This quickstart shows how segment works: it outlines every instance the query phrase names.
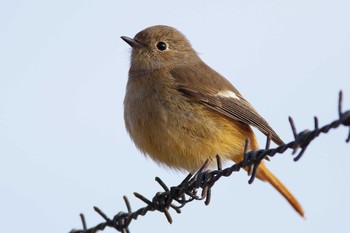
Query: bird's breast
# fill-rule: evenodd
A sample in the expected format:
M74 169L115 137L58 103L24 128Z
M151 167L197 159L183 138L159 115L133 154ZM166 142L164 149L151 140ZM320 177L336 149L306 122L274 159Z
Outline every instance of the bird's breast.
M124 117L127 130L133 140L138 148L157 162L161 163L173 168L193 171L199 168L206 160L214 157L218 154L224 157L232 159L232 156L241 155L243 151L245 139L242 125L238 122L234 122L230 119L209 109L205 106L197 102L192 101L182 94L170 83L160 83L153 79L148 77L135 80L129 80L124 101ZM248 130L251 130L248 125Z

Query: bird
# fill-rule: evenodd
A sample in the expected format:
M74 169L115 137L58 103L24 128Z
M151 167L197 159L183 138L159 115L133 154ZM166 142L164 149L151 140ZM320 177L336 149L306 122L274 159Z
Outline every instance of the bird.
M150 157L159 164L176 170L194 172L204 164L206 160L214 161L217 154L224 160L228 160L238 163L243 159L244 149L247 140L249 140L249 151L259 149L258 141L252 129L253 126L269 137L278 145L285 144L282 140L266 121L229 81L205 63L193 48L190 42L180 31L173 27L164 25L156 25L143 29L132 38L121 35L121 39L131 46L131 52L130 65L124 101L124 119L126 129L137 148L144 154ZM271 184L287 200L300 216L304 217L304 209L293 195L266 166L263 160L257 168L256 178Z

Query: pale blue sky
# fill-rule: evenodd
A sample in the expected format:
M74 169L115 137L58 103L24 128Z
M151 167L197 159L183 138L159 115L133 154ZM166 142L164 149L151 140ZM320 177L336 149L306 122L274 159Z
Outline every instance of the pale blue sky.
M184 1L96 1L88 0L66 1L27 0L0 1L0 159L0 219L2 232L64 232L81 227L79 212L85 213L89 227L102 221L92 208L95 204L111 216L121 210L125 210L122 195L129 196L134 209L142 206L141 202L132 197L134 190L150 197L161 189L153 180L158 175L169 185L177 185L185 175L159 167L149 159L145 159L132 143L125 131L123 117L123 101L129 63L129 46L118 37L123 35L132 37L143 28L157 24L166 24L176 27L186 35L205 62L229 79L269 122L285 141L293 140L287 116L293 116L298 130L313 127L313 116L318 115L321 125L336 119L338 91L344 89L344 109L350 109L350 1L331 1ZM161 213L151 213L133 222L130 228L132 232L222 232L226 231L249 232L340 232L347 228L350 214L350 190L348 165L350 161L349 145L344 142L348 129L342 128L321 137L310 146L305 155L298 163L294 163L289 153L273 158L268 166L283 181L301 202L306 212L306 220L301 219L281 196L270 186L258 181L251 185L247 184L247 175L240 173L223 180L214 187L210 207L201 202L186 205L181 216L173 213L174 223L170 226ZM261 146L266 139L258 133Z

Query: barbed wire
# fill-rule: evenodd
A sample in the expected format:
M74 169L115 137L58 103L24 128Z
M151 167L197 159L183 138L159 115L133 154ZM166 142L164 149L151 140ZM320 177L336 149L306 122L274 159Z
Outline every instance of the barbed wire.
M206 205L210 204L211 194L211 189L218 180L222 177L229 177L233 172L237 172L244 168L248 168L248 173L250 176L248 183L251 184L254 180L257 169L261 161L277 154L282 154L288 149L292 149L292 156L300 149L299 153L295 156L294 161L298 161L302 156L311 142L322 133L328 133L330 129L335 129L342 125L349 127L349 132L346 140L347 144L350 140L350 110L343 112L342 107L343 98L342 91L339 92L338 109L339 119L336 120L320 128L318 125L318 118L314 116L314 130L305 130L298 133L293 120L290 116L289 120L295 140L270 150L271 137L268 135L265 148L257 151L247 151L249 147L249 141L247 140L245 146L243 160L223 170L219 154L216 158L217 162L217 170L208 172L206 169L210 162L208 159L195 175L188 174L184 180L177 186L169 187L158 177L154 178L165 191L155 193L157 194L150 200L135 191L134 196L142 201L147 205L135 211L132 211L130 203L126 196L123 197L127 209L127 213L122 211L117 214L111 219L102 211L97 207L93 208L105 221L91 228L87 228L84 215L80 213L83 229L79 230L72 229L69 233L94 233L98 231L103 230L107 227L113 228L120 232L129 233L128 227L132 220L136 220L139 216L143 216L152 211L158 211L163 213L169 223L172 223L172 218L169 212L170 208L179 214L181 210L186 204L195 200L203 200Z

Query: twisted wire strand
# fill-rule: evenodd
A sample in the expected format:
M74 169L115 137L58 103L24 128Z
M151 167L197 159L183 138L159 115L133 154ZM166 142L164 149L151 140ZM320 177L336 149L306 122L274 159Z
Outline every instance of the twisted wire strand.
M268 134L265 148L257 151L252 151L248 152L249 141L246 142L243 159L242 161L222 170L221 160L218 154L216 158L217 162L217 169L209 172L206 170L210 161L206 161L196 174L188 174L184 180L177 186L169 187L158 177L155 178L156 182L162 187L164 191L156 193L152 200L148 199L135 191L134 196L144 202L145 206L133 212L128 199L125 195L123 198L127 208L127 212L122 211L117 214L111 219L102 211L97 207L93 208L105 221L91 228L87 228L85 218L83 214L80 215L82 221L83 229L79 230L73 229L69 233L93 233L104 230L107 227L113 228L122 233L130 233L128 227L132 221L137 219L139 216L143 216L152 211L158 211L164 214L168 222L172 224L172 218L168 209L173 209L176 213L180 214L182 209L186 204L195 200L203 200L206 205L210 204L211 193L211 189L220 178L230 176L233 172L237 172L246 167L248 168L248 174L250 175L249 184L253 183L258 166L263 159L268 159L278 154L283 154L286 150L291 149L293 155L300 151L294 158L294 161L298 161L302 156L311 142L321 134L326 134L332 129L338 128L340 125L349 127L349 132L346 140L347 144L350 140L350 110L343 112L342 107L343 98L342 91L339 92L338 109L339 118L336 120L320 128L318 124L318 118L314 116L314 130L304 130L298 133L293 120L290 116L289 120L294 137L294 140L286 144L270 149L270 144L271 140Z

